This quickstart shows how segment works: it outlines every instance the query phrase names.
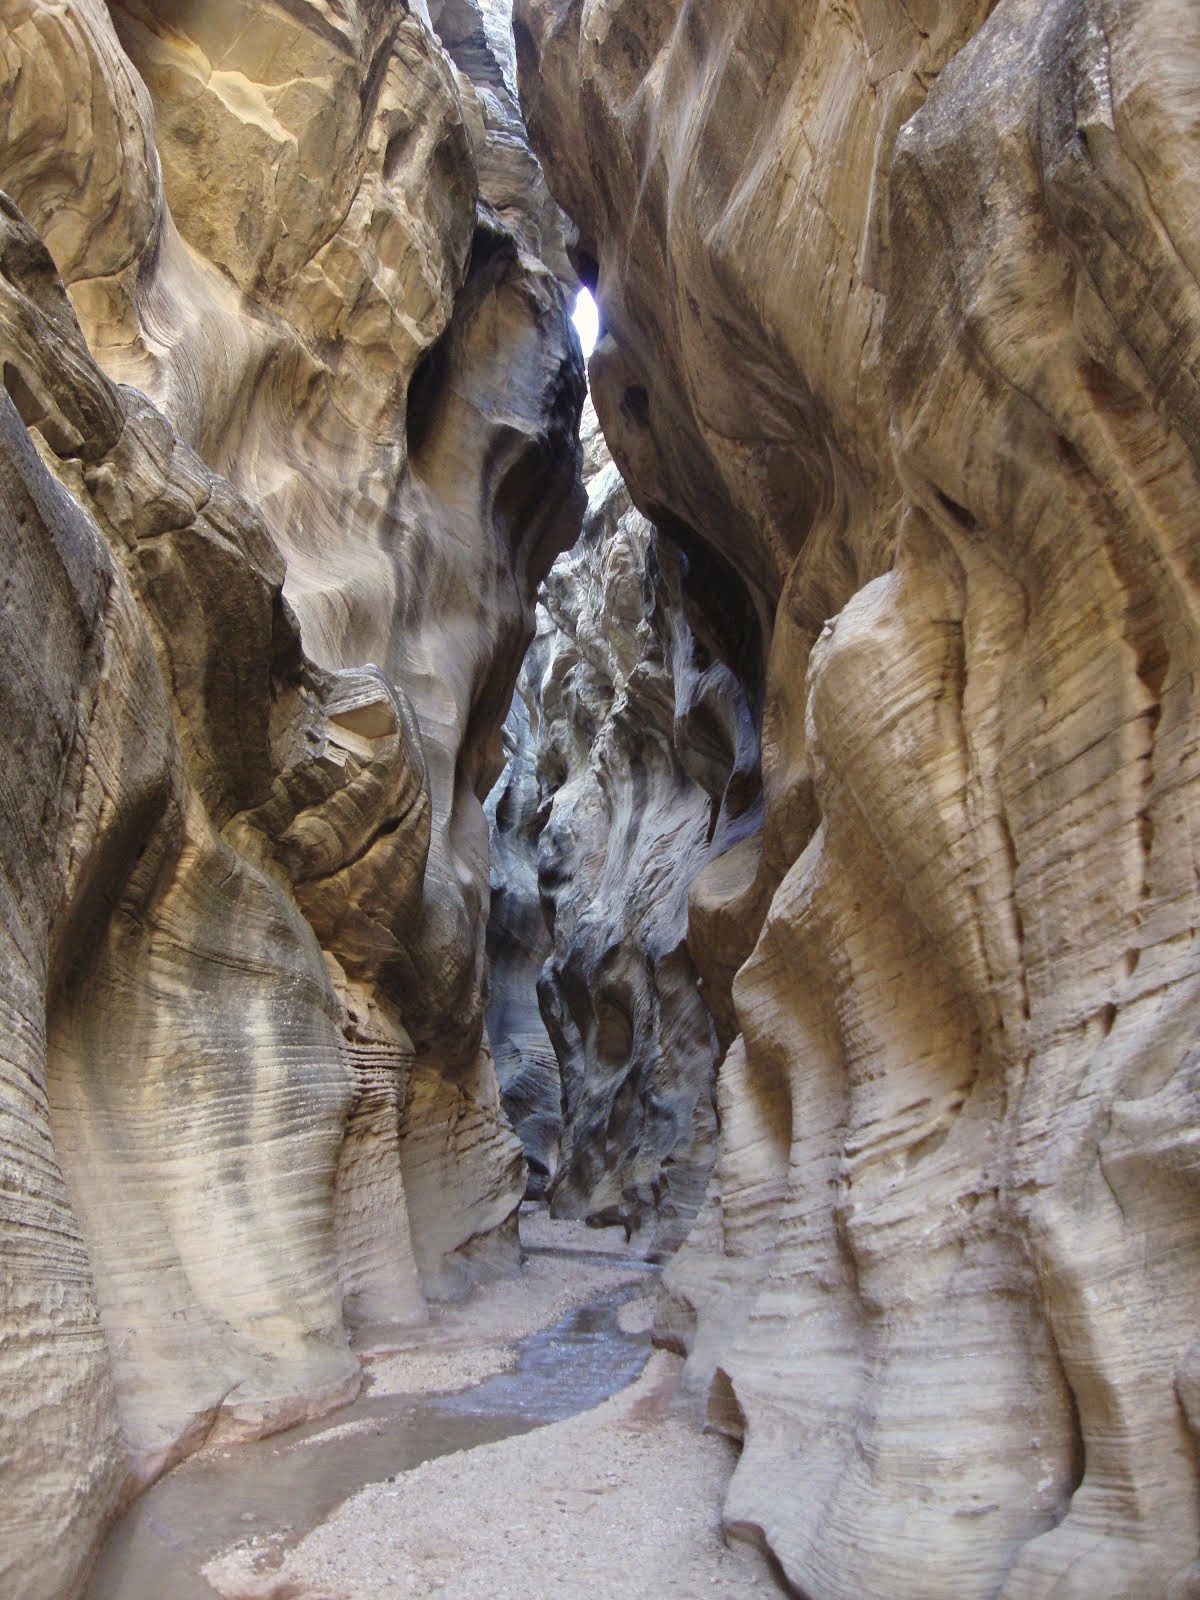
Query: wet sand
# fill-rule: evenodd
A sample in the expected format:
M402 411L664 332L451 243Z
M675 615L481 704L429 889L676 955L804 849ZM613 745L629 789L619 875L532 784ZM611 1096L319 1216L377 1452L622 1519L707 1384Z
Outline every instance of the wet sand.
M433 1595L445 1600L679 1600L753 1600L780 1595L760 1555L744 1546L724 1547L718 1513L735 1454L726 1440L704 1433L674 1403L679 1359L659 1351L647 1357L657 1273L628 1256L621 1232L551 1222L537 1209L521 1219L527 1259L520 1276L486 1285L462 1305L437 1308L424 1329L375 1331L366 1353L367 1393L354 1407L249 1448L204 1452L145 1497L135 1559L109 1551L110 1582L91 1591L96 1600L283 1600L389 1600Z

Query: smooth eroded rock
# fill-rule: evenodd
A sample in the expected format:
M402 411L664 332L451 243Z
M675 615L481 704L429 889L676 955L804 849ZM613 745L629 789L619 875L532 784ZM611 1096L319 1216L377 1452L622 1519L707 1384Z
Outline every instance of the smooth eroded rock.
M577 429L584 380L559 278L566 233L486 57L452 61L423 7L33 5L14 0L0 19L2 181L12 197L0 219L0 343L3 359L6 761L5 1003L11 1018L4 1091L3 1296L4 1493L14 1512L0 1567L30 1600L73 1594L119 1498L202 1442L267 1432L350 1397L360 1381L346 1326L423 1317L427 1295L463 1293L480 1273L514 1268L524 1161L501 1107L482 1012L488 865L482 799L497 774L499 728L532 624L533 591L582 512Z
M1195 1586L1193 999L1197 978L1195 614L1197 133L1197 16L1177 0L770 6L518 0L518 45L527 112L551 182L596 264L606 335L591 362L596 405L635 502L652 516L665 507L729 557L773 616L762 742L767 819L761 840L713 863L692 889L693 948L714 989L729 978L738 1030L719 1075L720 1153L705 1212L672 1269L675 1326L714 1421L746 1441L725 1511L730 1529L767 1541L797 1589L820 1599L1184 1595Z

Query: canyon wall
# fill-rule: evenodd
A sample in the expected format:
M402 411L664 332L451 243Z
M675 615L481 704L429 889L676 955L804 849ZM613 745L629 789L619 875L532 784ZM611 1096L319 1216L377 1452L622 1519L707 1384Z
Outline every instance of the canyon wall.
M501 766L499 729L533 623L533 594L555 554L574 540L584 504L577 433L584 378L560 280L571 230L548 197L524 138L494 8L277 3L56 5L10 0L0 8L0 308L3 612L0 940L5 1024L0 1046L0 1488L5 1506L0 1591L40 1600L74 1595L106 1522L129 1494L201 1442L260 1434L352 1396L360 1379L348 1327L424 1316L426 1296L461 1293L480 1272L513 1266L525 1161L500 1105L483 1018L488 836L481 802Z
M531 1050L518 1082L524 1088L536 1072L545 1100L557 1090L559 1123L548 1185L552 1214L623 1227L645 1253L666 1253L680 1243L700 1205L715 1154L717 1127L713 1097L718 1038L686 946L688 889L702 869L761 824L756 704L725 658L737 648L721 635L723 574L687 555L634 508L587 407L584 434L589 503L580 543L556 561L540 593L538 632L519 683L528 732L508 773L510 803L531 767L538 780L525 810L526 837L536 837L536 885L548 946L540 972L522 972L526 1006L534 976L541 1015L555 1051L552 1070ZM506 1086L505 1100L528 1147L529 1119Z
M737 576L724 587L763 626L765 826L710 863L691 885L688 950L730 1043L719 1074L720 1151L703 1213L670 1269L669 1334L690 1349L689 1378L714 1422L745 1441L724 1513L728 1529L769 1544L796 1592L816 1600L1132 1600L1200 1593L1197 1184L1197 577L1200 170L1200 16L1185 0L871 1L517 0L522 103L553 192L580 229L574 259L596 278L604 332L589 365L595 407L635 505L681 545L716 550Z
M528 1169L527 1196L543 1199L558 1167L563 1129L562 1084L559 1064L538 1005L537 984L551 946L538 887L538 839L546 812L537 770L538 709L533 665L541 656L541 638L549 628L544 610L537 608L537 634L526 657L503 733L506 761L502 776L484 804L490 830L491 897L486 942L489 992L487 1022L504 1109L522 1144Z

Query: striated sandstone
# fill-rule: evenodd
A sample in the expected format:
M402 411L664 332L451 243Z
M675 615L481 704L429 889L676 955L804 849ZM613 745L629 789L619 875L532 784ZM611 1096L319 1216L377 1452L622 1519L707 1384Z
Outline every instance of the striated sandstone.
M566 234L542 190L522 219L502 174L534 168L508 96L505 160L491 154L501 119L443 48L423 7L45 5L13 0L0 11L0 184L0 352L3 358L4 722L4 1043L0 1042L3 1540L0 1587L35 1599L72 1595L119 1500L199 1443L275 1429L350 1396L360 1383L347 1325L422 1317L426 1295L461 1293L479 1273L512 1264L525 1164L502 1111L482 1013L488 846L481 801L499 769L499 728L529 632L535 585L578 528L580 360L555 274Z
M485 803L490 833L491 890L487 940L489 994L487 1020L505 1112L522 1143L528 1167L527 1195L541 1199L557 1171L563 1126L562 1081L558 1062L538 1006L538 981L551 947L538 886L538 838L546 817L537 770L537 730L541 712L536 697L537 665L543 652L537 636L526 657L504 730L505 770ZM545 635L546 613L538 607L540 634Z
M728 555L760 610L773 613L764 716L765 831L714 863L693 887L690 945L715 994L731 976L736 1036L720 1071L721 1150L704 1214L674 1266L674 1327L715 1422L745 1439L724 1512L729 1529L768 1542L797 1590L818 1600L1185 1596L1197 1584L1195 1074L1197 717L1196 412L1197 14L1180 0L770 6L518 0L522 86L535 144L597 270L606 335L591 362L596 408L636 504L678 520Z
M562 1143L551 1187L553 1214L622 1224L645 1249L669 1250L679 1243L701 1200L716 1145L712 1093L717 1041L686 944L688 887L707 862L756 829L760 820L756 704L725 658L741 643L722 636L721 573L695 562L637 512L599 437L587 434L590 502L579 545L556 562L541 592L542 622L521 679L536 714L536 756L543 821L537 841L538 885L552 943L538 982L538 998L561 1073Z

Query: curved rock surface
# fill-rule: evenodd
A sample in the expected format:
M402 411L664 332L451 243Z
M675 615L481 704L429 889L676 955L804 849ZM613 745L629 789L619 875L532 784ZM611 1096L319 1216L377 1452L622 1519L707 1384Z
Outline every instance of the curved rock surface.
M542 1199L558 1167L563 1127L562 1082L558 1060L540 1012L537 985L551 945L538 887L538 838L546 816L537 770L537 745L540 710L534 690L541 651L537 637L525 659L511 709L503 730L506 764L500 779L485 803L490 829L491 897L487 939L489 997L487 1019L504 1109L523 1146L529 1172L527 1195ZM545 613L538 607L539 634L545 631Z
M589 506L580 543L556 562L541 592L538 633L522 673L522 692L530 707L538 783L537 886L552 942L536 990L557 1060L562 1128L550 1189L553 1214L624 1226L644 1250L677 1247L698 1208L716 1150L713 1079L719 1043L686 946L688 889L703 866L760 825L757 706L726 660L713 577L637 512L594 427L587 444Z
M0 1234L0 1487L6 1508L0 1590L38 1600L74 1595L105 1523L125 1496L199 1443L277 1428L354 1394L360 1380L347 1325L424 1316L425 1296L461 1292L478 1272L512 1261L525 1163L502 1111L482 1014L488 840L481 801L499 770L499 727L529 634L535 585L578 529L581 366L556 265L568 230L532 179L511 94L501 110L493 50L477 49L480 89L442 47L425 8L277 3L46 6L15 0L1 10L0 260L4 716Z
M1022 1600L1185 1596L1200 1582L1195 1331L1197 874L1197 404L1200 26L1185 0L959 0L955 4L517 0L522 87L535 144L595 266L606 334L591 361L593 394L613 452L642 511L686 525L727 555L772 626L762 743L767 825L711 866L693 886L689 945L715 996L730 977L738 1031L720 1072L721 1151L704 1216L672 1268L676 1326L715 1421L746 1439L725 1512L729 1528L768 1541L798 1591L817 1600Z

